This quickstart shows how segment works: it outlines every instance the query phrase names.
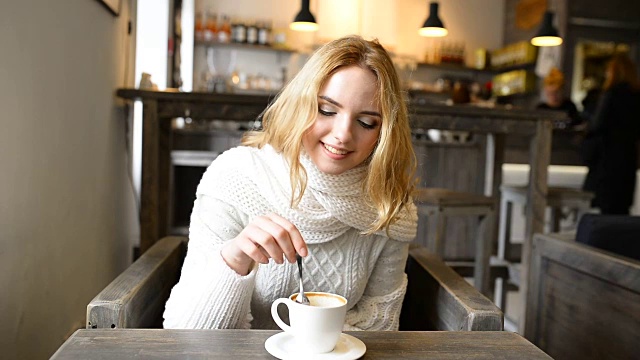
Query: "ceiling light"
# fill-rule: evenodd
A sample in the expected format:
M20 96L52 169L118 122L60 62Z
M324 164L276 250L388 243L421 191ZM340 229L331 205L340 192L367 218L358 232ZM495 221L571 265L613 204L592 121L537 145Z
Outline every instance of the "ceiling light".
M318 30L318 25L313 15L310 11L310 7L309 6L310 0L301 0L301 9L296 16L294 20L290 25L290 29L297 31L304 31L309 32Z
M546 11L543 18L540 28L537 33L536 36L531 39L531 44L538 46L557 46L562 44L563 40L558 34L557 29L553 25L553 12Z
M448 30L444 27L443 23L438 16L438 8L439 4L436 2L431 2L430 4L429 15L422 27L418 31L419 35L427 37L442 37L448 35Z

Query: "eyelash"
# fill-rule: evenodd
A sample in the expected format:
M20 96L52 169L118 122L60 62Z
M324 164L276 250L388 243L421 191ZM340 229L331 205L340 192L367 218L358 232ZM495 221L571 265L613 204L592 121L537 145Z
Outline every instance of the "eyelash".
M375 125L369 124L361 120L358 120L358 123L364 128L368 130L373 129L377 126ZM321 115L326 116L331 116L336 114L335 112L331 112L322 110L323 109L318 109L318 111Z
M359 124L364 128L368 130L373 129L377 126L375 125L369 124L364 122L360 120L358 120Z

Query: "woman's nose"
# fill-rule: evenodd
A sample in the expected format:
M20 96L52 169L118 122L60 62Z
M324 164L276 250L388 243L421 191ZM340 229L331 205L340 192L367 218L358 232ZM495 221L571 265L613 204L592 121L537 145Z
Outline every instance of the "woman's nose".
M348 116L336 116L335 120L333 123L332 134L336 139L342 143L348 143L352 138L352 132L351 125L352 127L352 122Z

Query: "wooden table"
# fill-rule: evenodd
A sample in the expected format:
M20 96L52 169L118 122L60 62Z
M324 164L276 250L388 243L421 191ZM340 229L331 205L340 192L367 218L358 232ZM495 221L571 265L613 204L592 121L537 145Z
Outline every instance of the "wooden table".
M75 332L53 355L52 359L120 359L133 358L176 359L275 359L264 349L264 341L279 331L255 330L184 330L138 329L94 330L82 329ZM363 332L348 332L364 342L368 349L362 359L491 359L552 359L542 351L516 333L504 332L455 332L451 331L431 332L396 332L367 331Z
M487 134L487 163L485 175L485 195L493 196L499 205L500 198L500 186L502 182L502 166L505 156L505 137L509 135L521 135L529 141L529 184L525 211L526 215L525 236L522 253L522 280L520 290L523 305L519 321L520 330L524 329L526 304L528 267L530 262L533 233L543 233L547 191L548 167L550 163L553 122L564 119L567 114L551 111L536 110L536 111L499 108L494 109L471 106L415 105L410 107L410 116L412 129L438 129L458 131L466 131L477 134ZM481 247L481 258L475 260L481 269L481 276L475 278L481 280L473 285L486 295L489 291L489 260L493 242L488 241L483 244L475 244Z

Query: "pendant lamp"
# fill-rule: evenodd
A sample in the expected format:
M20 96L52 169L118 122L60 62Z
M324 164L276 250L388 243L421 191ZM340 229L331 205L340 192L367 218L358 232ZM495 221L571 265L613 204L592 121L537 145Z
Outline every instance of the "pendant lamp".
M427 37L443 37L448 34L448 30L444 26L438 15L438 10L439 4L436 2L431 2L430 4L429 15L422 27L418 31L419 35Z
M301 8L299 12L296 16L294 20L290 25L290 29L297 31L302 31L309 32L318 30L318 25L313 15L310 11L310 7L309 6L310 0L301 0Z
M553 25L553 12L546 11L543 18L540 28L537 33L536 36L531 39L531 44L537 46L557 46L562 44L563 40L558 34L557 29Z

